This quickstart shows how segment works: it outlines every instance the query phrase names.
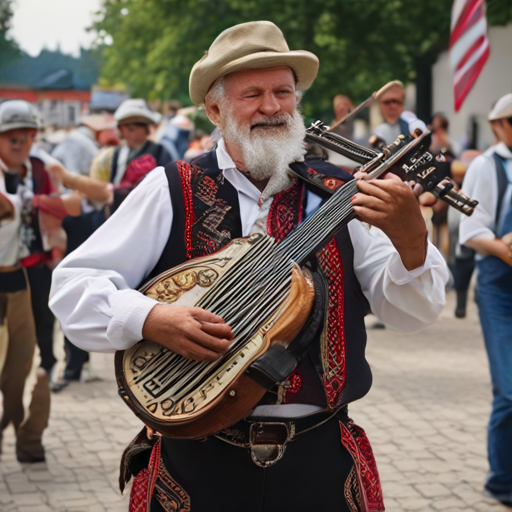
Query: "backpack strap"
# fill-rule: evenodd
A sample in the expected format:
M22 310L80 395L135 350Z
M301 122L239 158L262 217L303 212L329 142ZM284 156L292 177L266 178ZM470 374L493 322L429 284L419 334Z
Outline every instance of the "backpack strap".
M410 134L409 129L409 124L407 121L400 117L398 121L400 128L401 134L404 135L408 135Z
M496 212L495 217L495 230L497 229L503 201L509 181L507 175L504 164L504 159L496 153L492 154L495 164L496 173L498 190L498 196Z
M117 147L114 152L112 161L110 174L109 181L110 183L114 183L114 181L117 171L118 160L119 158L120 147Z

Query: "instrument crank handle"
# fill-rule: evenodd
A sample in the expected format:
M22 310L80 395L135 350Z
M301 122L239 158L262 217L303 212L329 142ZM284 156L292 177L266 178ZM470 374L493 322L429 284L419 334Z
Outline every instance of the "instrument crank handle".
M472 215L476 206L478 205L478 201L471 199L461 192L456 190L456 185L450 178L446 178L438 183L431 192L437 197L464 214L468 216Z

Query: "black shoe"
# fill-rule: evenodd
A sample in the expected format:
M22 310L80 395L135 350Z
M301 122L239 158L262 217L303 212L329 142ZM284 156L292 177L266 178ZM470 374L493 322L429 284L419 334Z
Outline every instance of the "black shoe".
M61 391L69 385L71 381L65 378L61 378L56 381L51 383L50 385L50 389L53 393L57 393Z
M466 316L467 293L467 291L458 291L456 292L457 300L455 312L455 317L458 318L465 318Z
M33 451L26 451L18 449L16 451L16 455L18 462L23 463L33 463L44 462L46 461L45 456L45 452L42 444L39 448Z
M485 490L488 495L494 499L498 501L505 506L508 507L512 508L512 491L510 492L496 491L490 489L486 486L485 485Z

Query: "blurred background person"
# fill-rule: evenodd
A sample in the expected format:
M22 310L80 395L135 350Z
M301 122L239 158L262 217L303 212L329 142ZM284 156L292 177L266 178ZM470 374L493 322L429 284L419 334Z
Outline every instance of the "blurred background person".
M56 361L53 352L53 336L54 318L48 307L49 292L51 281L51 270L62 256L64 239L59 234L61 221L67 214L78 214L80 198L72 194L64 200L58 197L49 197L54 191L51 179L41 160L29 154L39 126L37 115L29 103L19 100L12 100L0 104L0 193L3 197L0 206L2 212L0 224L0 324L7 324L7 349L0 352L6 354L0 372L0 386L3 396L3 411L0 428L0 434L12 421L16 434L16 455L19 462L37 462L45 460L45 453L42 441L42 434L48 423L50 409L49 376ZM35 382L28 411L24 409L23 396L27 382ZM36 342L40 345L41 367L37 369L33 362L36 352ZM6 206L6 198L10 204Z
M493 124L493 130L500 142L474 160L468 170L464 181L463 192L480 201L473 215L462 219L460 226L460 242L477 251L478 283L478 304L480 319L490 366L493 394L493 401L488 433L488 454L490 469L485 488L495 498L508 506L512 506L512 305L512 94L508 94L499 99L488 118Z
M400 135L408 135L412 131L410 125L418 119L412 112L404 111L405 101L405 90L402 81L394 81L392 86L379 96L378 100L381 113L385 121L377 126L373 131L373 138L370 138L370 144L375 147L379 144L375 141L382 141L386 145L390 144Z
M453 159L459 157L462 149L459 144L450 137L449 132L449 120L443 113L437 113L433 115L431 123L428 128L432 133L432 140L430 150L434 155L443 154L445 157Z
M143 99L127 99L119 106L114 115L123 143L114 152L110 177L109 181L115 186L114 202L111 208L111 212L115 211L135 185L149 172L158 166L165 166L172 161L171 155L163 145L150 140L151 130L157 126L161 119L161 114L151 111Z
M71 172L84 175L89 175L90 166L93 160L99 152L99 146L97 140L101 131L106 128L105 119L103 115L96 114L82 117L80 121L80 125L69 133L52 151L52 156L58 160Z
M171 156L172 161L184 158L185 153L189 147L190 139L191 135L194 131L194 125L188 117L180 113L181 104L177 101L173 100L168 104L168 113L158 130L156 134L156 140L163 145Z
M346 95L342 94L337 94L333 100L333 108L335 116L330 126L334 126L350 112L355 108L350 98ZM350 140L354 140L354 118L352 117L342 124L338 125L331 131Z

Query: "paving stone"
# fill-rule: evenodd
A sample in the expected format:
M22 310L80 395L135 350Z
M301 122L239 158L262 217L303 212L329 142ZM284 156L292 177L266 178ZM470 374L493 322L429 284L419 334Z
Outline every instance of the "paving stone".
M416 484L415 487L425 498L432 498L448 496L450 495L450 491L443 485L439 483L430 483L426 484Z
M474 304L468 303L468 317L462 321L453 318L454 296L449 293L448 304L436 324L417 334L403 334L389 329L368 331L367 357L372 367L375 384L368 395L350 406L350 416L366 430L372 444L381 476L387 512L505 512L509 510L484 495L482 490L488 468L486 453L486 428L490 408L491 391L485 352ZM15 457L13 428L9 427L4 433L3 453L0 465L0 512L124 512L128 511L129 489L121 497L117 485L117 472L121 453L143 425L119 399L113 373L113 356L109 354L91 354L92 368L104 380L85 384L74 383L60 393L52 396L52 409L49 426L44 435L48 463L35 465L19 464Z

